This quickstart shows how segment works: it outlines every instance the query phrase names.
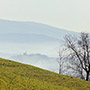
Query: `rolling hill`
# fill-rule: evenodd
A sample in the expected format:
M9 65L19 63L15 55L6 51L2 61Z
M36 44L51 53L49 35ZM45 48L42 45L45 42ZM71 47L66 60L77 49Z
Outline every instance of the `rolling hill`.
M11 33L13 34L9 33L11 34L0 34L0 42L4 42L11 43L9 42L16 43L29 43L27 44L31 43L29 44L34 43L39 43L52 42L59 42L60 40L46 35L38 34L25 34Z
M82 80L72 77L58 74L45 70L29 65L27 65L15 62L8 60L7 60L0 58L0 90L90 90L90 82L89 82Z
M77 36L78 33L70 31L65 30L63 29L55 28L55 27L44 24L37 23L33 22L26 22L14 21L4 20L0 20L0 36L5 37L9 37L5 39L7 40L11 38L10 37L14 39L15 39L15 37L14 36L18 36L19 37L20 36L26 40L31 38L27 37L27 36L31 35L29 36L34 36L32 37L37 39L38 36L38 39L41 34L42 38L43 40L45 36L46 37L49 39L50 38L51 40L51 38L55 40L55 39L59 40L57 39L61 40L63 37L64 36L67 34L76 34ZM17 37L16 38L17 41L18 39L22 39L20 38L17 39Z

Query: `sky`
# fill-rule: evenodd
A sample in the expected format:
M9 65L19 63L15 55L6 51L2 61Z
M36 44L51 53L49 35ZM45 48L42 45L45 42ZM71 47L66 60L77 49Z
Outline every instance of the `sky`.
M65 29L78 32L90 32L90 0L0 0L0 19L3 19L17 21L30 21L46 24L56 27Z

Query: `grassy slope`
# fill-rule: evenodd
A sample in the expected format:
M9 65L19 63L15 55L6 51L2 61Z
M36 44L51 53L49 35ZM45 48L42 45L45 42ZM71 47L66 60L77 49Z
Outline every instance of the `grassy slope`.
M35 66L26 65L19 63L3 59L0 58L0 90L90 90L90 82L89 82L82 80L72 77L61 75L45 70L43 70L39 68L33 67Z

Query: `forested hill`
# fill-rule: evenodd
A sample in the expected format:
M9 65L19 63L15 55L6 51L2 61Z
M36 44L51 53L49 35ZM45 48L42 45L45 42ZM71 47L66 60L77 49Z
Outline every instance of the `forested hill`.
M0 58L0 90L90 90L90 82L89 82L82 80L72 77L58 74L45 70L29 65L27 65L15 62L8 60L7 60Z

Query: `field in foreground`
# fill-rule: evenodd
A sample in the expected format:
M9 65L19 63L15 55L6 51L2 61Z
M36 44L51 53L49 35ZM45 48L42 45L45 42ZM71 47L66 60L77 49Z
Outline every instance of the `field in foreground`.
M72 77L63 75L61 75L45 70L29 65L27 65L15 62L8 60L7 60L0 58L0 90L90 90L90 82L89 82L82 80Z

